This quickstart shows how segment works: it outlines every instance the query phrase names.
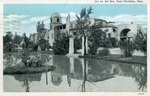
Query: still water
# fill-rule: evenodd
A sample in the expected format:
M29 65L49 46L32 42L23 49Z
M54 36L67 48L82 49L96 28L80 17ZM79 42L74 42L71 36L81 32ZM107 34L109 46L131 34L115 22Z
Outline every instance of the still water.
M143 65L131 64L120 63L116 62L112 62L103 60L83 59L77 58L73 58L65 56L50 55L45 53L41 53L43 54L40 54L42 58L41 59L43 63L47 62L48 64L56 66L56 69L52 71L36 74L24 74L8 75L4 75L3 78L3 88L4 92L94 92L92 91L99 92L136 92L147 91L146 86L147 88L147 67ZM16 64L22 61L21 60L19 53L4 53L4 68L13 64ZM33 55L37 55L39 53L30 53ZM52 57L51 61L48 57Z

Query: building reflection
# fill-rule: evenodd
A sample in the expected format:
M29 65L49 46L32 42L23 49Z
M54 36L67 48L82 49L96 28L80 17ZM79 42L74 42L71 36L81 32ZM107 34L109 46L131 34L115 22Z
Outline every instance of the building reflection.
M63 80L62 78L62 74L53 72L51 74L51 80L53 85L58 86L60 85Z
M74 79L81 80L84 82L79 86L79 90L84 92L85 91L89 91L85 89L87 88L90 83L96 88L96 85L93 85L92 82L97 82L104 81L110 79L115 78L115 76L125 76L134 78L137 83L139 86L139 88L138 89L143 91L145 87L146 90L147 80L147 73L146 66L135 65L131 64L132 65L126 64L117 64L115 61L113 65L112 62L90 60L82 59L78 59L72 58L70 57L68 61L69 61L69 64L64 62L60 62L56 61L57 62L56 64L54 59L53 65L54 63L56 67L56 70L52 71L52 76L51 76L53 84L57 82L56 86L59 86L63 80L62 76L64 75L68 76L67 77L68 86L71 87L71 80ZM69 69L68 67L69 65Z

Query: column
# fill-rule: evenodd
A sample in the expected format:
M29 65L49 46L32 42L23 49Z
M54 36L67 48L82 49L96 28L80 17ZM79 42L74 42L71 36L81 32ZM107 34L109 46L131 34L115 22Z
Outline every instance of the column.
M74 73L74 58L70 58L72 57L68 58L70 59L70 73Z
M88 76L88 68L89 70L88 65L88 61L83 59L79 59L81 60L82 68L82 75L84 79L85 75Z
M84 37L82 37L82 50L81 55L84 56Z
M79 59L81 60L82 68L82 76L84 77L85 76L84 71L85 67L84 62L85 64L84 59Z
M86 54L88 54L88 48L89 50L88 43L88 36L86 39Z
M74 52L74 38L70 37L72 38L69 38L69 54L73 54Z

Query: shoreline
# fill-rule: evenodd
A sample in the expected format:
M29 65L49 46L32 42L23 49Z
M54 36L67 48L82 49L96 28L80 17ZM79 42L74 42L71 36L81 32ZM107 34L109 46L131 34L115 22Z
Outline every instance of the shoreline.
M40 67L33 67L19 66L16 65L16 66L9 67L4 69L3 72L4 75L8 75L19 74L33 74L45 72L51 71L55 69L57 67L53 66L47 65L49 66L44 65Z
M123 57L121 56L123 55L117 55L118 56L114 57L116 55L107 56L102 56L90 55L86 55L84 56L79 56L78 58L92 59L100 60L104 60L118 62L125 63L129 64L128 63L134 64L147 65L147 56L133 56L129 58ZM141 63L139 59L144 59L146 60L142 60Z

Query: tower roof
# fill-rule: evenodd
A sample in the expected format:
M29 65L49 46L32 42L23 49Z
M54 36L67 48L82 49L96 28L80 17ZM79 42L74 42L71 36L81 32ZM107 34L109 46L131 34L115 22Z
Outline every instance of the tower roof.
M59 13L56 12L52 14L51 17L52 18L57 18L61 17Z

